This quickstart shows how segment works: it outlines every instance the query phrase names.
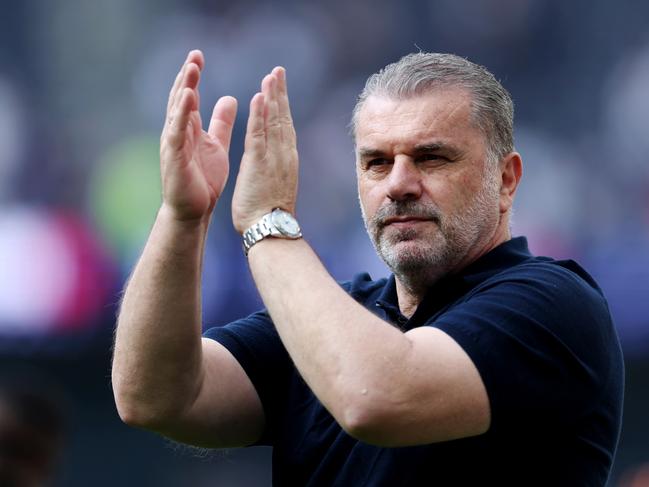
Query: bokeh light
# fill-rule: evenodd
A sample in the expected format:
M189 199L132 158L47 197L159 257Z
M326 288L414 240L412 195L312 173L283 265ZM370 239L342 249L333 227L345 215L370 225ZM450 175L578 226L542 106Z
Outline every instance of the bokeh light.
M3 207L0 216L0 288L0 334L37 337L42 334L63 333L96 325L95 317L104 309L110 293L116 286L115 276L112 272L109 257L86 223L77 215L61 211L23 206Z
M127 275L143 246L161 202L161 189L159 169L159 141L151 137L137 137L127 139L112 147L101 157L89 191L90 207L104 238L119 260L123 278Z

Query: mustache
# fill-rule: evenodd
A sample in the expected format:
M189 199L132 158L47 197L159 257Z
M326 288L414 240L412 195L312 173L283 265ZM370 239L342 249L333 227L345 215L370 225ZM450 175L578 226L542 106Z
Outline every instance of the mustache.
M386 220L395 217L407 216L432 220L439 225L441 221L441 214L436 206L415 201L395 201L378 209L372 219L373 223L379 230L387 225Z

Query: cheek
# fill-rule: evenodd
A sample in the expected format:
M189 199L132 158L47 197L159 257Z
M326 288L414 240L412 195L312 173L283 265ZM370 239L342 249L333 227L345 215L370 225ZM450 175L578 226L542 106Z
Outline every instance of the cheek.
M477 194L481 192L483 187L483 179L475 177L475 174L463 174L458 185L458 190L459 196L461 200L466 202L472 200L475 196Z
M442 207L454 206L457 201L462 199L462 195L464 194L468 179L460 175L439 174L434 178L429 179L427 183L427 191L434 203Z
M476 179L466 175L462 177L462 180L459 186L459 196L463 201L467 201L473 198L473 196L479 192L481 187L479 183Z
M381 193L377 186L378 185L374 185L366 184L359 180L358 189L359 199L361 204L365 210L369 214L373 214L378 207L381 203L382 199Z
M441 209L447 212L463 208L470 204L475 195L480 191L480 185L478 181L468 173L445 175L440 175L428 183L428 193L435 204Z

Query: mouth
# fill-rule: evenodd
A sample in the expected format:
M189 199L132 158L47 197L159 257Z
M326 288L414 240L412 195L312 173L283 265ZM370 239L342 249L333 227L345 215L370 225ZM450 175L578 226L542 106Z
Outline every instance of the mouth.
M382 222L382 227L391 226L398 227L406 227L419 224L433 221L433 219L424 217L410 216L405 215L403 216L395 216L387 218Z

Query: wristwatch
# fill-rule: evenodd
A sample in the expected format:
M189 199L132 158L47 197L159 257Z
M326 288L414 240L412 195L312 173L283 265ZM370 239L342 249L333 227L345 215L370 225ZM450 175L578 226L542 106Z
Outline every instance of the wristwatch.
M288 239L300 239L302 235L298 222L290 213L279 208L276 208L262 217L258 222L247 229L243 234L243 245L244 253L247 257L250 248L258 242L268 237L274 237Z

